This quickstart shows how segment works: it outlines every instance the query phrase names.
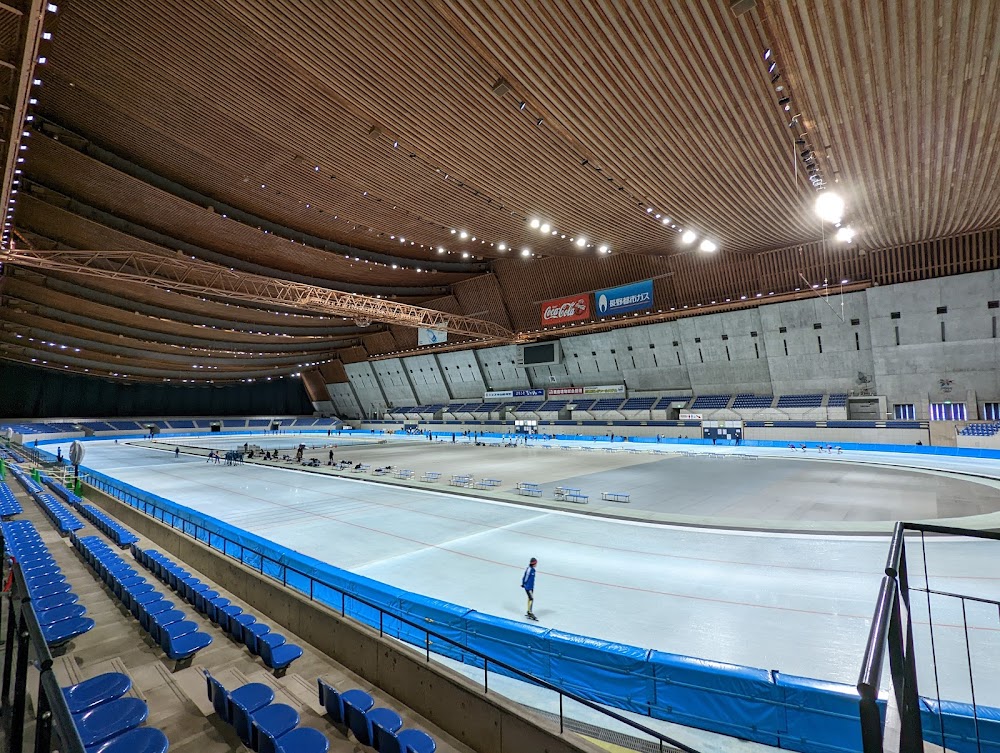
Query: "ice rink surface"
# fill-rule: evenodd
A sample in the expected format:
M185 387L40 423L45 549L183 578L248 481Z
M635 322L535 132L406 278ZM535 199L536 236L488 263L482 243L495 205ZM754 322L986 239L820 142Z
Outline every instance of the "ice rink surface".
M544 626L648 648L851 684L855 684L887 550L888 537L726 531L607 519L349 479L333 478L288 468L212 465L205 458L127 444L89 441L84 465L336 566L412 591L513 619L522 619L525 605L519 578L530 556L539 558L535 611ZM1000 544L939 538L927 541L930 587L1000 599L1000 574L995 570ZM941 698L967 700L969 683L962 611L956 601L936 598L932 601ZM1000 615L995 607L969 605L966 611L978 703L1000 705ZM925 603L921 593L912 606L921 665L920 692L935 696ZM920 458L925 466L998 477L997 464L954 458ZM244 443L288 447L296 437L265 439L258 436L175 440L220 449ZM922 562L911 552L911 576L922 585ZM848 464L863 458L845 455L834 460ZM311 436L303 442L321 445L327 438ZM788 457L788 450L772 450L765 454Z

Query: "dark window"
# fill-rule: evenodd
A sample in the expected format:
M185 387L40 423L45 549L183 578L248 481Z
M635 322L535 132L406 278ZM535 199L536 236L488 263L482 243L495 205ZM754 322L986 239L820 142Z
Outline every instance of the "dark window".
M940 306L936 308L936 313L940 315L943 314L947 314L948 310L947 306Z
M672 344L672 346L676 348L677 347L679 346L679 342L677 341L673 341Z
M750 335L753 339L754 338L758 337L758 332L754 331L751 331Z
M578 358L578 354L576 353L575 353L572 355L576 358Z
M890 319L896 320L900 319L900 312L896 311L898 312L891 312L890 315Z
M854 326L858 326L860 323L860 319L856 318L852 318L851 321L851 325Z
M655 349L655 344L651 343L649 345L649 349Z
M822 329L822 324L820 323L814 323L813 327L815 331L816 330Z
M592 356L596 356L596 352L594 351L592 351Z
M720 338L724 341L728 341L728 335L723 334Z
M987 303L988 309L995 309L1000 308L1000 300L992 300Z
M783 326L781 327L779 327L779 333L785 333L787 332L787 328Z
M610 349L610 352L613 356L616 352L616 350L614 349Z
M700 337L696 337L694 341L696 342L694 343L701 343L701 339Z
M633 352L633 347L631 346L627 346L627 351L631 352L632 350Z

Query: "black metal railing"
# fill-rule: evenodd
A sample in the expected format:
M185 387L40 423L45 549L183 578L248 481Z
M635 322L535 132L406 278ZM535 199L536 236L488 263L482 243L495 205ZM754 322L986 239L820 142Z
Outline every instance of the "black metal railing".
M882 753L885 749L905 753L921 753L924 749L924 719L936 717L934 729L926 731L928 740L946 748L946 723L942 706L941 687L945 669L939 662L940 624L936 632L932 596L940 602L957 603L960 607L961 625L947 624L948 629L960 629L965 652L965 666L960 669L967 677L975 741L979 750L985 741L980 739L979 716L976 694L974 664L967 605L971 603L989 606L1000 620L1000 602L986 597L931 587L927 551L928 535L1000 541L1000 533L926 524L897 523L892 538L857 686L860 695L863 753ZM924 594L922 608L926 608L927 643L919 653L929 652L929 673L926 669L922 676L933 681L936 706L922 705L918 691L918 653L915 649L912 593ZM915 585L907 558L907 533L919 542L919 561L918 580ZM887 656L890 670L890 690L883 719L878 702L883 669Z
M34 753L47 753L53 749L53 735L58 738L57 749L62 753L85 753L85 749L52 668L53 658L44 637L33 608L21 570L16 562L8 562L4 556L0 568L0 581L5 583L12 573L10 590L5 594L6 608L0 607L0 634L3 638L3 672L0 693L0 706L10 753L23 753L26 734L34 722ZM26 700L28 695L29 665L38 672L37 708L33 720L26 715ZM3 537L0 533L0 551L5 551Z
M571 721L564 713L565 700L571 701L629 729L630 733L651 738L660 751L668 750L667 746L688 753L699 753L696 749L554 684L463 644L395 611L359 596L268 556L243 542L236 541L167 510L147 495L124 488L99 475L84 471L81 475L82 481L171 527L254 569L263 576L279 581L285 586L335 610L337 605L320 596L324 589L339 595L341 617L359 619L349 614L349 608L360 606L373 611L373 619L376 615L380 636L391 635L413 645L418 645L412 635L406 639L401 630L394 636L387 627L386 620L399 623L422 635L425 660L430 663L433 653L448 653L431 647L435 641L450 647L460 656L467 654L476 658L476 664L484 669L483 692L489 694L489 672L492 667L495 674L513 676L531 685L558 694L558 711L559 733L563 733ZM374 621L365 623L374 627Z

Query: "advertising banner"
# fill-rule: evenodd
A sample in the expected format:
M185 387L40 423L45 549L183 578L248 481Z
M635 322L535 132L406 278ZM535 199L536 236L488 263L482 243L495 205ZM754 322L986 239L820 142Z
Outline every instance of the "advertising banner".
M602 317L610 316L644 310L651 308L653 304L653 281L650 279L614 288L596 291L595 296L597 314Z
M540 309L540 318L543 325L568 323L588 319L590 315L590 296L586 293L542 302Z
M703 414L697 413L692 413L684 411L679 412L679 420L703 420Z
M599 386L583 387L583 394L588 395L613 394L625 394L626 390L624 385L612 385L608 386Z
M528 389L526 390L513 390L491 391L484 393L484 400L491 400L504 399L518 397L545 397L545 389Z
M439 330L422 328L418 328L418 346L447 343L447 330Z
M583 394L583 388L577 387L570 387L568 388L550 388L548 391L550 397L564 395L579 395Z

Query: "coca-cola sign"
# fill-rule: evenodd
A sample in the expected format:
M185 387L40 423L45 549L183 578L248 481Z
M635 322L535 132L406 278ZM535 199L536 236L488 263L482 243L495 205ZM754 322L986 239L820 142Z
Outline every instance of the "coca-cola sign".
M541 321L543 325L556 324L584 320L590 318L590 307L589 294L581 294L573 296L548 301L541 303Z

